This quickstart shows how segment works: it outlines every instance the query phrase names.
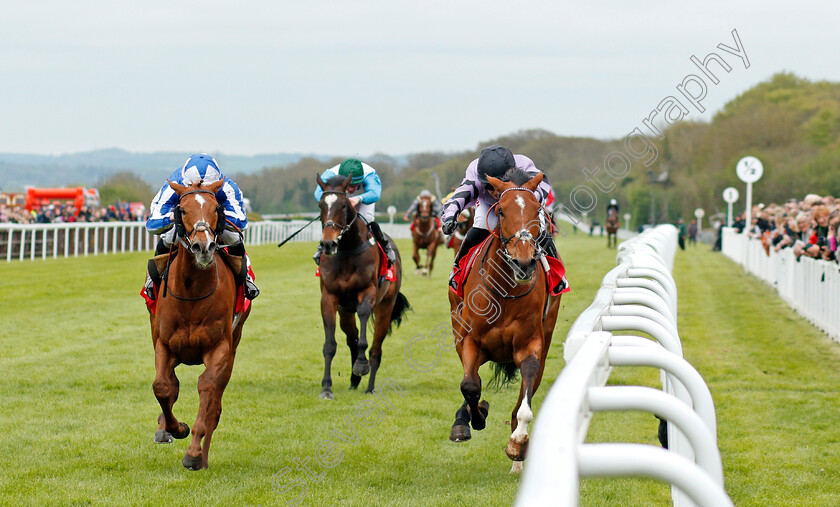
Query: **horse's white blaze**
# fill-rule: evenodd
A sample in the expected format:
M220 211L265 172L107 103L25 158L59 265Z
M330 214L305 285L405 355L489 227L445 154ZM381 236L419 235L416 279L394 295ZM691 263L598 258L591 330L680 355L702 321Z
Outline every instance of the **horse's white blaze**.
M209 231L205 230L204 232L207 243L209 243L211 240L209 233Z
M333 205L336 201L338 197L335 195L330 194L324 197L324 201L327 206L328 211Z
M196 194L195 197L196 200L199 204L202 209L206 201L200 194Z
M515 199L515 201L524 212L525 206L525 202L522 196L517 196Z

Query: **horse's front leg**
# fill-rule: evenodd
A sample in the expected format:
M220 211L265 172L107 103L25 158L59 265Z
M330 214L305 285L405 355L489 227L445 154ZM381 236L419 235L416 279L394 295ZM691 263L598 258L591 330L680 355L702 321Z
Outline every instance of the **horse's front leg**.
M360 294L360 301L357 307L357 313L359 317L359 326L360 330L359 335L357 356L352 369L353 375L364 376L370 372L370 364L367 358L366 353L368 347L367 338L367 323L372 313L377 289L375 284Z
M171 443L173 438L183 439L189 435L190 429L188 425L177 420L174 415L172 409L179 395L179 382L174 369L179 362L169 350L159 339L155 344L155 359L156 375L153 384L153 391L163 411L158 418L158 426L154 438L155 443Z
M331 374L331 363L336 352L337 347L335 338L337 302L337 298L325 292L322 292L321 305L322 318L325 332L325 340L323 348L324 364L324 375L322 381L322 390L318 397L324 399L333 400L334 396L331 390L332 383Z
M416 268L415 275L419 273L421 269L418 242L415 237L413 244L413 251L412 258L415 263Z
M350 312L346 312L339 310L339 317L340 327L346 337L346 342L350 351L351 370L358 354L358 330L356 326L355 313ZM349 390L356 390L362 377L351 373Z
M183 466L194 471L208 467L209 451L211 439L220 419L221 411L221 401L224 390L230 378L234 359L234 353L231 348L232 338L227 335L216 347L204 356L205 371L199 376L197 386L199 394L199 409L193 429L193 438L182 461Z
M532 399L541 378L544 365L540 361L542 350L529 354L520 362L521 386L518 400L511 415L511 427L513 431L505 450L508 457L514 461L510 473L517 473L522 471L522 462L525 458L529 442L528 425L533 421L533 412L531 408Z
M427 258L428 276L431 277L432 272L438 244L437 234L434 234L431 243L427 250Z

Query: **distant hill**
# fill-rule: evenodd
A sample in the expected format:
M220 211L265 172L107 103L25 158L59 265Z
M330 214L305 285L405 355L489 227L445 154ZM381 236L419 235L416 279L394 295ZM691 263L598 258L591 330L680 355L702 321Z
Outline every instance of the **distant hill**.
M193 153L179 152L134 153L116 148L58 155L44 155L0 153L0 191L21 191L27 186L48 187L61 187L75 184L94 186L106 178L116 173L128 171L138 175L147 182L158 185ZM267 167L285 166L306 157L322 160L332 158L327 155L292 153L278 153L249 156L226 154L213 154L226 174L250 174Z

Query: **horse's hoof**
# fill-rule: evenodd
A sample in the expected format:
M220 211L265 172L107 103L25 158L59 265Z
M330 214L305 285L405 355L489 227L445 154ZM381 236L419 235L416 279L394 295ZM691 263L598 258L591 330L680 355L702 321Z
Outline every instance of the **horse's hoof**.
M154 436L154 442L160 444L168 444L174 442L173 436L164 430L157 430Z
M525 459L529 441L529 437L526 435L522 435L522 440L518 442L511 438L505 448L506 455L512 460L516 461L522 461Z
M512 465L512 467L510 471L511 474L520 474L523 470L523 462L521 461L514 461Z
M351 374L351 376L349 390L356 390L360 384L361 378L360 376L354 375Z
M473 429L479 431L483 430L486 426L486 419L489 413L489 403L485 400L481 400L478 405L479 417L473 416L471 418L471 425ZM468 406L468 410L470 410Z
M178 431L171 433L171 436L177 439L182 439L187 437L190 433L190 427L186 424L182 422L179 422Z
M356 360L353 366L352 371L353 375L363 376L367 375L370 371L370 366L369 361L365 360L364 361L360 360Z
M190 470L196 471L202 468L202 456L193 457L186 453L183 459L182 463L184 467Z
M319 394L319 398L327 400L334 400L335 398L332 392L328 390L324 390Z
M467 441L471 439L471 433L469 427L466 425L454 425L451 430L450 434L449 439L454 442L460 442Z

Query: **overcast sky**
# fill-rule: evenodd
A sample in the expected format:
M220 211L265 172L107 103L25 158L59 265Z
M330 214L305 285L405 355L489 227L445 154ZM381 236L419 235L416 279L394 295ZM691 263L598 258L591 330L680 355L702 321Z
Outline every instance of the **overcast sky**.
M734 7L731 2L671 2L456 1L339 0L151 1L78 0L6 2L0 20L0 152L57 154L113 147L140 152L166 150L245 154L284 152L313 152L339 155L473 149L488 139L522 129L543 128L562 135L616 138L628 133L689 74L700 72L688 59L717 51L732 67L731 73L719 72L720 84L708 86L705 116L693 111L689 119L706 118L730 99L784 69L811 79L840 81L840 4L834 2L749 1L753 7ZM731 30L736 28L751 64L747 70L738 58L715 48L720 43L735 47Z

